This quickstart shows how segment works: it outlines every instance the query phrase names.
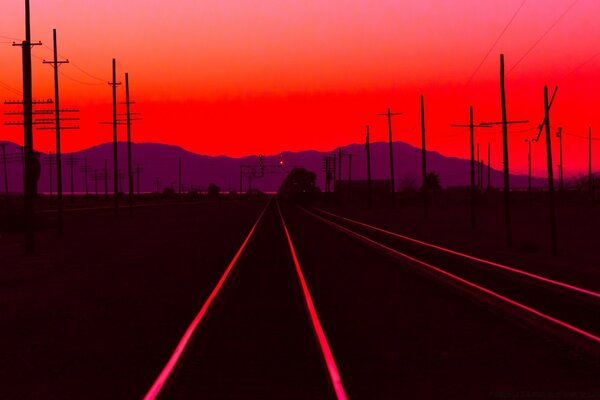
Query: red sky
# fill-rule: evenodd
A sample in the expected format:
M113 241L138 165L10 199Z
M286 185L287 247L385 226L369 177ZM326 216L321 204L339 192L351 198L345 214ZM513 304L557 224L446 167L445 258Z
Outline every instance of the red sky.
M370 125L374 141L387 139L386 118L374 116L390 107L404 114L394 119L394 138L419 146L419 95L424 93L427 110L428 148L451 156L468 157L468 131L449 128L450 123L467 123L469 104L474 105L476 121L500 119L499 82L499 53L506 54L508 119L529 119L529 124L513 127L510 139L512 172L526 172L526 138L536 133L533 129L543 119L543 85L560 86L551 119L553 127L564 126L565 174L579 173L587 169L587 141L576 136L585 136L590 125L600 139L600 100L596 94L600 91L600 2L594 0L435 0L329 1L137 0L32 0L32 38L47 45L34 48L34 98L52 98L52 69L40 61L51 58L52 28L58 29L59 53L73 63L60 68L62 106L81 108L81 130L65 132L63 146L68 152L111 140L111 128L96 122L111 119L111 90L109 85L112 58L117 58L119 80L130 74L132 96L144 118L133 127L134 140L175 144L199 153L232 156L309 149L328 150L342 144L363 142L366 123ZM24 0L6 0L0 18L0 99L18 99L21 86L19 49L11 46L13 39L23 40ZM492 142L492 166L501 168L501 134L499 129L478 131L477 140L484 148ZM34 143L39 150L53 150L52 131L37 131ZM534 146L534 171L543 175L545 146L542 142ZM0 138L22 143L22 130L0 125ZM518 9L516 16L475 75L470 78ZM600 148L593 154L600 170ZM124 89L119 89L119 100L124 102ZM0 121L15 119L1 115ZM3 104L3 112L13 109Z

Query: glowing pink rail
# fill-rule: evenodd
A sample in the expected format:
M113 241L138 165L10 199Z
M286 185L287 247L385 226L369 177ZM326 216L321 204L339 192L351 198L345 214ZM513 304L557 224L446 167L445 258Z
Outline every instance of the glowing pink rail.
M238 260L270 204L270 201L263 210L247 236L213 290L210 294L200 310L186 331L163 369L144 398L146 400L152 400L156 399L164 385L169 378L174 368L184 351L191 337L199 324L205 315L208 309L218 294L232 269Z
M312 321L313 327L320 345L324 359L326 363L331 381L338 400L345 400L347 399L335 361L324 332L321 325L315 308L300 266L290 235L278 203L277 205L278 210L291 252L292 256L301 285L305 299L306 304Z
M558 325L570 331L581 335L599 344L600 344L600 337L577 327L541 312L533 308L502 295L444 270L389 247L360 234L311 212L305 209L302 209L307 213L320 220L365 242L385 250L386 251L404 258L421 265L427 268L452 279L512 305L535 315L545 320Z
M371 225L331 213L322 209L316 208L319 211L330 216L383 233L412 242L450 254L465 258L474 261L521 275L537 280L581 293L598 298L600 298L600 293L596 292L542 276L487 260L436 245L393 232Z

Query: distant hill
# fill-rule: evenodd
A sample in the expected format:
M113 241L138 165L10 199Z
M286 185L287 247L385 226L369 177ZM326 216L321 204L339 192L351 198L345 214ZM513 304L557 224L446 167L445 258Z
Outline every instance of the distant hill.
M153 143L134 143L132 149L134 170L140 165L140 190L144 192L155 191L158 183L159 190L171 186L177 191L179 158L182 166L182 182L185 187L193 186L205 190L209 183L215 183L225 190L240 190L240 165L258 165L258 156L250 156L239 158L200 155L176 146ZM113 185L113 144L105 143L71 154L75 163L73 168L75 192L85 192L85 164L88 170L88 190L94 194L97 180L99 192L103 193L105 160L107 165L109 193ZM337 148L329 152L310 151L290 152L263 157L264 165L275 166L282 160L288 169L266 168L276 172L252 179L252 187L264 191L276 191L284 178L286 171L295 166L306 168L317 173L317 186L324 187L323 163L325 156L337 154ZM436 152L427 152L428 170L439 174L442 187L469 185L469 160L444 156ZM421 150L402 142L394 142L394 149L397 187L401 188L411 181L418 187L421 177ZM389 148L386 142L378 142L371 145L373 179L389 179ZM9 191L22 192L22 165L18 159L22 148L8 141L6 148L10 161L8 165L9 181ZM363 144L353 144L341 147L344 153L352 153L352 179L366 179L366 156ZM118 142L118 164L121 175L122 190L127 192L127 146L125 142ZM50 184L48 154L41 154L42 171L38 187L41 192L50 192ZM71 153L63 154L63 191L70 192ZM511 175L511 188L527 188L527 175ZM491 186L498 188L502 186L502 171L491 169ZM349 164L346 155L343 159L342 177L347 180ZM534 187L543 187L547 184L543 178L533 178ZM243 191L248 189L248 180L244 178ZM4 186L4 176L0 173L1 190ZM484 172L484 182L487 182L487 166ZM134 178L134 186L137 190L137 174ZM53 176L53 190L57 185Z

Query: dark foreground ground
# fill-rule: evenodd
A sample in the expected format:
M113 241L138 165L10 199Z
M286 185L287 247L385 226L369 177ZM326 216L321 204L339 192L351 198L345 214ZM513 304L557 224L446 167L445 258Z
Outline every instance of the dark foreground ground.
M132 220L124 215L115 220L110 209L67 214L65 236L59 239L51 228L39 232L37 256L22 257L20 236L11 233L0 238L0 383L0 399L140 399L147 391L263 209L267 201L253 200L139 208ZM557 338L430 277L416 273L397 260L376 251L310 217L293 205L281 204L307 282L349 399L591 399L600 398L600 361L591 354L572 348ZM189 349L166 387L164 398L249 398L334 398L320 351L315 339L276 207L273 201L217 300L190 343ZM330 209L423 236L459 246L483 248L510 261L537 257L490 244L484 235L472 235L471 241L453 237L464 228L435 216L424 225L418 208L376 211L322 203ZM586 281L598 276L588 264L564 274ZM539 251L540 265L563 265Z

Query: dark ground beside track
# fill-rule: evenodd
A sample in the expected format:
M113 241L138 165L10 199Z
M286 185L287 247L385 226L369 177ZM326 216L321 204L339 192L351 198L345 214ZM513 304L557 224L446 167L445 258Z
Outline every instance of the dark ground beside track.
M65 238L59 239L53 229L39 231L37 256L22 257L21 235L5 235L0 240L0 361L0 399L137 399L144 395L166 362L172 351L246 236L266 202L261 200L235 203L182 204L173 206L136 209L135 218L129 219L124 209L116 221L110 209L65 214Z
M600 364L591 357L568 349L559 341L527 327L446 285L416 273L387 255L383 255L294 208L285 207L292 238L296 244L298 255L338 366L349 397L356 399L470 399L560 398L600 398Z

